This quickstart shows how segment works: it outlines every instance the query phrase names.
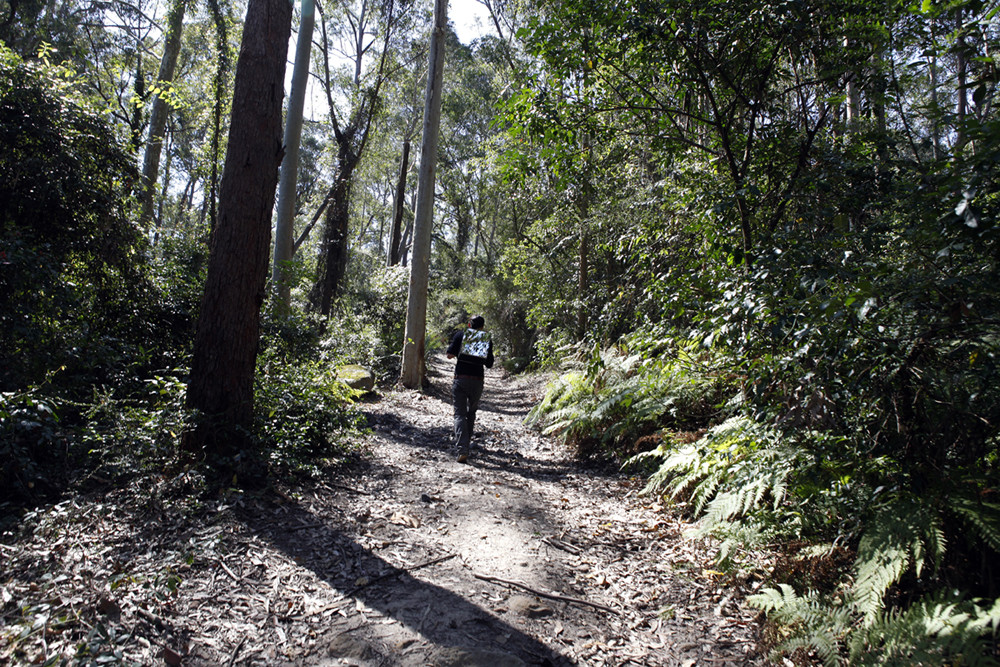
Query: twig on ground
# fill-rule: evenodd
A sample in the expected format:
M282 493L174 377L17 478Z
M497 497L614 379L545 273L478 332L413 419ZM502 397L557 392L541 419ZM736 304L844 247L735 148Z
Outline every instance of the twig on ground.
M546 537L541 540L545 543L574 555L578 555L582 553L582 549L574 545L559 539L551 537Z
M247 637L245 634L231 655L228 663L228 667L233 667L238 656L242 648L247 641Z
M301 524L289 527L289 531L295 531L312 529L325 527L327 524L320 522L315 522L313 523Z
M605 611L621 615L620 611L605 605L577 598L547 593L538 590L519 582L481 574L473 573L475 578L492 583L496 583L508 585L520 588L541 597L558 601L583 605L593 607Z
M239 583L240 579L223 561L218 561L220 566L224 571L228 575L235 581Z
M363 490L340 484L336 483L332 483L328 482L327 485L354 493L360 495L370 496L372 494Z
M454 558L456 554L451 554L424 562L409 568L397 568L376 577L363 584L356 587L344 595L347 597L351 597L359 591L382 580L408 573Z

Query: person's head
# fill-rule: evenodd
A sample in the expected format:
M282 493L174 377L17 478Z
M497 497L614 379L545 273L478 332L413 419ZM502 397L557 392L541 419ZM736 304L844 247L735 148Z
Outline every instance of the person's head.
M484 318L480 315L476 315L470 319L469 324L470 328L475 329L483 329L485 322Z

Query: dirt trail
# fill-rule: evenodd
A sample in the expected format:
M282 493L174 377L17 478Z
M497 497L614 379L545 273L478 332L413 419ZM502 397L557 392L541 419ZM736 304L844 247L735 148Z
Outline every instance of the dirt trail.
M426 665L755 665L753 616L711 583L704 549L678 537L684 528L647 499L637 498L638 480L581 468L556 444L525 427L522 420L542 390L537 380L506 378L489 371L469 465L457 463L451 444L450 367L437 358L428 370L432 386L428 393L390 393L369 408L373 429L371 466L345 488L332 487L329 496L300 503L281 525L264 527L262 533L311 570L330 605L349 592L323 629L323 638L292 659L299 664ZM335 521L335 533L327 526L296 528L315 522L318 516Z
M508 665L757 665L754 613L740 606L733 591L717 587L705 545L681 537L687 527L638 494L641 482L615 473L584 468L556 443L523 426L523 418L542 390L538 378L506 378L489 371L469 464L457 463L451 446L450 365L436 358L429 369L429 392L390 392L365 406L373 432L363 464L305 486L262 496L232 494L197 509L198 526L156 496L63 504L38 520L30 542L5 550L3 592L6 618L14 618L13 604L36 595L57 600L103 634L89 633L90 646L106 651L118 644L123 659L134 664L223 665L503 666ZM71 655L80 642L67 630L41 638L40 649Z

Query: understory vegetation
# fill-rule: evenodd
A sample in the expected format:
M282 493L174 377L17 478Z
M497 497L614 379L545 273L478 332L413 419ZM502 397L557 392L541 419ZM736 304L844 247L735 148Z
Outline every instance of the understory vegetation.
M779 52L797 29L824 31L790 5L713 2L702 11L676 9L671 20L640 27L619 4L580 2L560 14L567 26L540 20L525 32L547 68L537 81L542 89L511 102L518 129L537 138L515 156L511 169L544 164L583 188L566 186L570 207L552 206L533 232L555 239L571 220L590 241L576 250L590 268L588 292L574 294L572 281L546 280L545 260L516 247L506 255L512 275L539 295L531 312L539 325L571 332L587 321L589 344L554 356L560 374L532 416L545 432L559 435L585 455L600 454L632 469L652 471L646 493L667 497L720 541L719 562L735 582L765 582L749 601L768 613L771 655L800 664L996 664L1000 606L997 565L1000 561L1000 410L997 192L1000 188L1000 122L985 101L996 93L994 55L965 70L981 25L968 18L997 12L978 3L873 9L874 33L860 30L841 42L808 37L809 66ZM928 93L917 73L939 66L948 57L973 94L961 116ZM570 102L556 105L546 93L560 85L574 87ZM922 20L952 26L948 38L926 32ZM857 6L833 11L832 21L855 21ZM624 127L638 128L649 146L624 138ZM587 27L574 24L574 7L589 8ZM921 48L927 61L896 61ZM653 71L648 64L659 57L674 69ZM795 88L815 96L781 97ZM760 554L780 556L765 568Z
M449 27L429 266L425 350L433 354L473 313L485 315L503 371L546 370L556 376L528 419L585 459L612 463L649 479L646 493L668 499L719 541L719 567L767 614L766 647L774 660L800 665L974 665L1000 662L1000 125L997 2L780 2L768 0L539 0L533 3L490 3L492 32L464 42ZM380 3L365 23L347 2L320 16L311 68L313 117L304 124L293 192L291 259L275 257L276 277L251 299L252 325L232 325L250 340L252 424L233 429L238 450L189 444L194 423L192 362L219 216L242 6L167 4L182 16L175 78L157 81L171 47L158 6L118 8L72 0L65 12L0 0L0 525L7 540L34 507L84 492L194 478L192 496L283 477L314 476L356 456L362 394L337 377L341 365L361 365L382 388L400 379L414 238L415 167L430 24L421 3ZM234 270L219 282L244 285L245 272ZM153 117L161 111L169 120L154 138Z

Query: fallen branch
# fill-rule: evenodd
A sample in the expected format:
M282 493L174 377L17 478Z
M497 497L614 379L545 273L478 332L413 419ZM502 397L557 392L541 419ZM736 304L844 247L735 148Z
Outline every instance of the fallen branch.
M454 558L456 554L451 554L424 562L409 568L397 568L376 577L363 584L358 586L345 594L346 597L351 597L359 591L382 580L409 573L429 566Z
M549 545L567 552L573 555L579 555L582 551L582 549L562 540L552 537L547 537L542 539L543 542Z
M354 493L360 495L370 496L372 494L363 490L340 484L334 483L327 483L327 486L331 486L337 488Z
M326 524L321 522L314 522L312 523L308 523L292 526L287 530L293 531L306 530L326 527Z
M222 561L217 561L223 571L233 579L234 581L239 582L240 578Z
M530 587L522 583L481 574L473 573L475 578L492 583L498 583L520 588L541 597L557 601L588 606L616 614L620 614L621 612L608 606L582 599L554 594L546 593Z

